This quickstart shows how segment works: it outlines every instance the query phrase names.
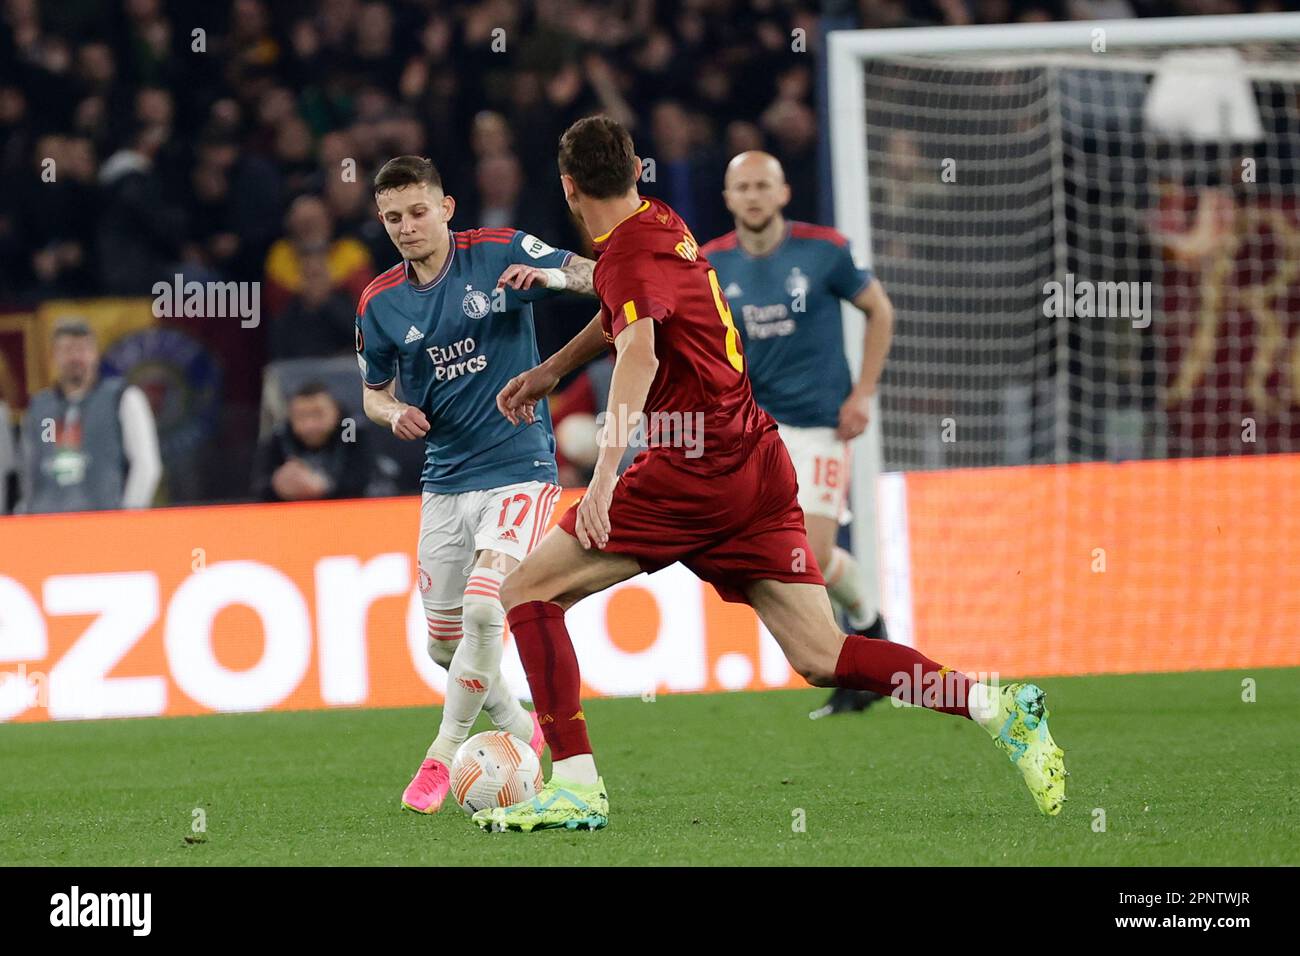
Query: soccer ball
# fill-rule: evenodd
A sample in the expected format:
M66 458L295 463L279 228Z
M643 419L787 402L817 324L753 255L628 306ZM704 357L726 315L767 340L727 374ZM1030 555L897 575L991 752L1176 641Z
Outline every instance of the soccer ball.
M475 735L464 742L454 755L450 770L451 794L468 815L487 808L508 806L531 798L542 786L542 769L537 755L527 743L505 731L490 731Z
M596 417L585 413L571 413L563 418L555 428L556 447L562 455L577 468L592 468L597 461L599 450L599 426Z

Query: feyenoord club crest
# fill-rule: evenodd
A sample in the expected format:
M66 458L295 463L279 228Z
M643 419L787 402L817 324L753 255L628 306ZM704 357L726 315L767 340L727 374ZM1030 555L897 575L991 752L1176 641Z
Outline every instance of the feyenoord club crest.
M418 588L421 593L425 593L431 588L432 584L431 577L421 566L418 570Z
M463 309L466 315L473 319L480 319L486 316L490 310L490 299L485 292L469 288L463 300Z

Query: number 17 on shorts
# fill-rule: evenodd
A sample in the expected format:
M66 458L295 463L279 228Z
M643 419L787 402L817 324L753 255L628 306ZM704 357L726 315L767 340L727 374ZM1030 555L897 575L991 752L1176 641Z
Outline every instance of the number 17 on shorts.
M492 550L521 560L540 540L547 530L550 517L561 492L560 486L541 482L525 482L479 493L488 498L483 502L475 534L475 551Z

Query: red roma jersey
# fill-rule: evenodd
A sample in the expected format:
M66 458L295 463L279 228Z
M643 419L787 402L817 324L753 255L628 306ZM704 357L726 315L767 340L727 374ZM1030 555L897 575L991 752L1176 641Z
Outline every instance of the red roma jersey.
M765 432L776 427L774 420L755 403L746 370L743 346L714 270L699 253L699 246L687 226L671 208L657 199L644 199L638 210L593 243L599 255L594 272L594 288L601 302L601 321L609 344L634 321L655 321L655 351L659 364L645 403L651 454L668 455L680 469L705 476L730 472L742 462Z

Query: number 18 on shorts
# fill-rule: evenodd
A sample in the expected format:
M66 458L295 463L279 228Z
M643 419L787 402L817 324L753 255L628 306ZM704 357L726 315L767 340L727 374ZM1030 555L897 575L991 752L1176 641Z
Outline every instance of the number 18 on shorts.
M800 428L781 424L777 430L785 443L796 472L799 487L798 502L805 515L825 516L844 524L849 517L846 509L849 461L847 443L835 436L835 429L826 427Z

